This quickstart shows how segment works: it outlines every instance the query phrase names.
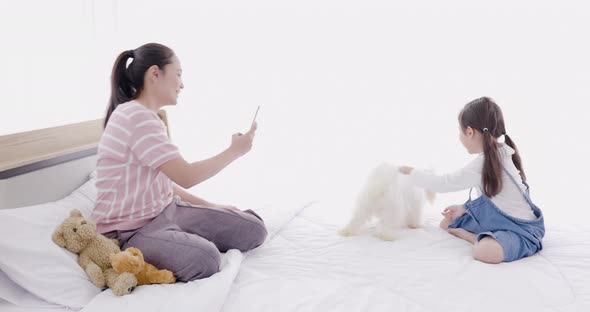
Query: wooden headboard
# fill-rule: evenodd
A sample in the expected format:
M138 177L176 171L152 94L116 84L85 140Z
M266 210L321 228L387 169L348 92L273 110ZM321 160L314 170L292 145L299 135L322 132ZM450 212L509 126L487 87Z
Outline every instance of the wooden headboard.
M103 129L103 118L66 125L0 136L0 209L27 206L57 200L66 196L86 181L90 172L95 169L97 148ZM168 119L165 111L161 110L157 113L168 127Z

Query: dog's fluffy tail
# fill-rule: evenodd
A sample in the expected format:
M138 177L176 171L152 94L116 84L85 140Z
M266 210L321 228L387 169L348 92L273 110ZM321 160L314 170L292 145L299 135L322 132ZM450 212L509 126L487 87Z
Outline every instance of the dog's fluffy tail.
M436 197L436 193L431 191L425 190L425 195L427 200L431 206L434 204ZM430 166L426 171L430 173L434 173L434 167L432 166Z

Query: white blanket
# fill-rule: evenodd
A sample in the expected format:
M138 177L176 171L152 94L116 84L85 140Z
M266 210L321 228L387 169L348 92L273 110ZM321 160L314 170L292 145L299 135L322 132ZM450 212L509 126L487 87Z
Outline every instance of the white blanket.
M535 256L514 262L495 265L485 264L472 259L472 245L449 234L438 227L439 217L430 216L422 229L406 230L398 240L391 242L380 241L367 233L359 237L345 238L336 235L336 229L345 222L342 212L335 216L329 202L322 202L306 209L278 233L276 237L245 259L222 311L421 311L590 311L590 226L581 228L556 228L548 227L543 250Z

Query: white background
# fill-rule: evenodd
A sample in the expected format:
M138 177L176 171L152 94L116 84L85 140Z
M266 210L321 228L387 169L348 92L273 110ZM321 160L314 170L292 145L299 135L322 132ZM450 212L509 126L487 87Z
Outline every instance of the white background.
M281 198L284 204L323 197L338 198L332 206L335 213L349 213L351 201L369 170L381 161L435 168L439 173L456 169L472 159L458 142L457 114L465 103L482 95L493 97L503 109L508 132L519 147L535 201L545 212L547 223L588 223L590 207L585 196L590 190L589 100L590 96L590 6L582 1L496 1L488 3L467 0L394 2L390 1L179 1L112 0L14 1L0 1L1 74L0 79L0 135L98 118L104 115L109 94L109 75L117 54L149 42L160 42L173 48L183 63L185 88L176 107L168 107L172 138L187 159L196 160L211 156L228 146L232 132L246 131L257 106L261 105L258 134L252 152L192 191L210 200L243 206L247 199ZM466 191L440 196L433 213L452 203L465 201Z

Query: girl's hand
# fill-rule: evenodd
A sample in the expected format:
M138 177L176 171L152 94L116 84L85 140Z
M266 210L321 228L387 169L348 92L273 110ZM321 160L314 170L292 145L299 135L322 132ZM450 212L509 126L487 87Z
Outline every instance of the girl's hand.
M441 213L443 216L451 221L453 221L457 218L463 215L467 212L463 205L453 205L444 209Z
M414 169L413 167L405 166L400 166L398 169L399 172L405 175L409 175Z
M253 122L251 127L249 131L244 134L238 133L232 135L232 141L229 149L233 151L238 157L244 155L250 151L252 147L253 140L257 129L257 123Z

